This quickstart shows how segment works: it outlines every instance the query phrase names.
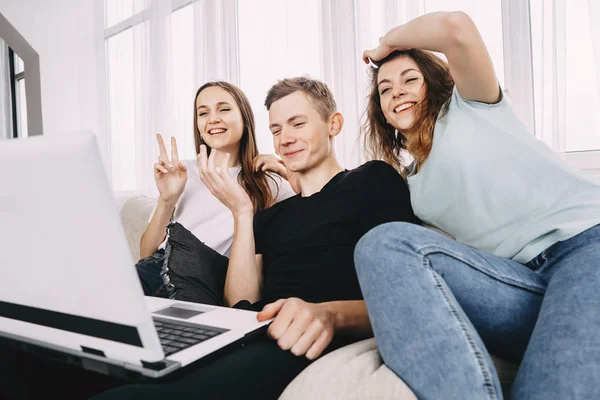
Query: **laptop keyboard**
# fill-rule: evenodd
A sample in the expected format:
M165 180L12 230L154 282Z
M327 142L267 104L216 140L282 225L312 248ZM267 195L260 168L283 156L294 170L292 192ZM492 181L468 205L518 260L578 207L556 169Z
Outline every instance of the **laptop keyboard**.
M203 325L193 324L153 317L154 322L165 356L168 356L172 354L188 348L192 346L210 339L228 331L228 330Z

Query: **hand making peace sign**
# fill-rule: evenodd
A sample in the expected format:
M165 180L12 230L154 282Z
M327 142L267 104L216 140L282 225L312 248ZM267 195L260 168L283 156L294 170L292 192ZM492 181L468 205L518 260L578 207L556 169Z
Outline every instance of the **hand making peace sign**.
M159 146L160 154L158 158L158 162L154 164L154 177L162 200L169 202L177 202L185 187L187 180L187 169L184 164L180 162L175 138L171 136L171 159L169 159L165 145L161 135L157 133L157 138Z

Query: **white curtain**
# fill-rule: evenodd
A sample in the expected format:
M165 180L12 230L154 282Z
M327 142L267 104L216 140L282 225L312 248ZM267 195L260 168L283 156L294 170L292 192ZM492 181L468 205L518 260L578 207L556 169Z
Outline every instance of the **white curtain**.
M8 47L6 43L0 39L0 140L14 137L13 136L12 125L12 121L10 87L10 75L9 66Z
M598 95L600 96L600 24L597 22L600 21L600 2L597 0L588 0L588 8L589 22L591 30L591 34L592 44L594 59L594 65L596 76L596 86Z
M492 0L485 5L471 0L226 0L105 0L105 44L110 154L112 185L115 190L155 195L156 191L152 175L152 165L158 154L155 133L161 133L167 139L171 135L176 137L181 158L195 158L192 132L193 126L193 95L198 87L209 80L226 80L239 86L250 99L256 119L258 149L264 153L273 153L272 136L268 128L268 114L263 105L267 90L280 78L306 75L323 80L332 90L345 120L344 129L336 139L336 155L344 168L353 168L364 162L362 142L359 138L359 128L362 122L368 93L367 67L361 62L362 51L377 45L379 38L389 29L426 12L444 9L463 9L473 16L490 48L500 80L503 85L502 35L500 9L501 0Z
M162 133L168 148L170 135L177 139L179 154L182 159L195 159L193 132L193 97L198 87L208 80L224 80L238 84L237 37L235 20L236 0L201 0L197 1L165 0L105 0L106 18L105 33L105 46L110 147L111 177L113 189L120 192L134 192L152 196L157 194L151 168L159 153L155 133Z
M362 51L376 46L380 37L390 29L419 15L419 9L424 1L414 0L401 1L395 0L357 0L352 2L344 0L321 0L321 19L320 23L321 35L321 55L323 70L323 79L331 88L337 101L338 107L344 116L345 122L342 134L336 138L336 155L341 164L346 168L353 168L364 162L363 142L360 136L360 126L364 121L364 113L369 92L368 68L361 60Z
M600 28L598 24L600 16L600 3L594 0L553 0L530 0L534 86L536 136L541 139L554 150L560 153L577 153L600 150L600 61ZM584 165L578 165L582 168L589 169Z
M360 70L366 69L357 55L358 51L357 20L357 10L353 2L341 0L321 1L321 53L324 74L323 78L334 94L339 111L343 114L345 121L343 131L335 140L336 155L341 164L347 168L354 168L362 162L361 146L358 139L360 119L360 113L364 107L364 102L360 95L362 91L360 85Z

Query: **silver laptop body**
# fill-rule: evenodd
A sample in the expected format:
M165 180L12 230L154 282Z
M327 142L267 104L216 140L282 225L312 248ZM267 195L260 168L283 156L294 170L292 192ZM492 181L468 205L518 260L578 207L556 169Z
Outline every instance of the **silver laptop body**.
M3 251L0 257L0 269L4 282L0 291L0 342L36 353L47 353L88 369L112 375L160 377L226 348L261 330L268 322L258 323L254 312L144 296L121 224L117 208L100 157L95 136L87 132L0 141L0 242Z

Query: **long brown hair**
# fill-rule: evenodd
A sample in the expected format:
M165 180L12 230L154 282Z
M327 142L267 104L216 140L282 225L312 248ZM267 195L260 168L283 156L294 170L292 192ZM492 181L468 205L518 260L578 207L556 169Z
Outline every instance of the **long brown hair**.
M201 144L206 145L208 154L210 154L211 149L203 140L197 125L197 117L196 102L199 95L204 89L211 87L219 87L231 94L235 101L241 112L243 123L243 132L240 141L239 152L238 156L241 163L241 169L238 175L238 181L249 196L254 206L254 212L270 207L279 193L273 194L267 179L273 180L279 192L279 188L275 179L263 171L254 172L254 160L258 153L255 136L255 128L254 115L249 102L245 94L237 87L231 83L220 81L213 82L207 82L198 89L194 98L194 116L193 125L196 154L199 154Z
M417 110L417 119L415 132L406 137L400 132L396 132L395 128L387 123L381 107L380 96L378 90L378 74L379 68L372 68L371 73L371 87L366 112L366 121L361 128L365 149L369 158L381 159L393 166L401 173L407 164L402 159L401 151L405 149L412 155L417 165L422 164L430 153L433 141L433 132L438 116L443 116L446 111L453 90L454 82L449 70L448 64L431 52L415 49L405 51L395 51L376 64L380 66L390 60L402 55L410 57L418 66L424 78L426 92L424 101L419 104Z

